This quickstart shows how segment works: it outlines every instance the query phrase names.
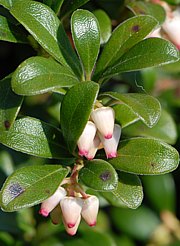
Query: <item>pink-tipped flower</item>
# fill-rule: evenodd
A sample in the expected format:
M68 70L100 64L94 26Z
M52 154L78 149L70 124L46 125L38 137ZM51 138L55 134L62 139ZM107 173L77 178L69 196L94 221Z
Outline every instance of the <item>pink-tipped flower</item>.
M45 217L47 217L52 210L56 207L61 200L62 199L66 196L67 193L65 189L61 187L58 187L58 188L52 196L51 196L47 199L42 202L41 207L39 211L39 215L40 214Z
M64 221L66 224L68 228L73 228L75 226L78 219L81 213L83 202L84 201L80 198L76 197L65 197L60 203L62 213Z
M102 108L98 108L92 111L91 116L92 119L96 126L98 130L104 138L109 139L111 139L113 134L114 125L115 115L114 110L110 107L100 107Z
M120 138L121 132L121 127L119 125L115 124L114 127L113 135L111 139L105 139L99 134L101 140L104 147L104 149L106 153L107 158L112 158L117 157L117 149Z
M99 138L97 134L94 139L87 155L84 156L89 160L92 160L95 156L98 149L100 145L100 143L101 143Z
M80 156L84 156L88 155L89 150L93 142L94 136L95 138L96 130L97 130L95 124L93 122L89 121L88 121L80 137L77 142L77 143L79 150L79 154Z
M60 204L58 204L51 212L50 214L51 220L54 225L60 224L61 220L61 211Z
M99 206L99 201L97 197L92 195L93 196L91 196L84 200L83 206L81 214L83 218L89 226L95 226L96 224L97 217Z
M73 226L75 227L69 228L64 220L64 219L63 217L63 222L67 233L71 236L74 236L76 233L81 220L81 216L80 214L77 220L75 225Z
M176 45L179 50L180 48L180 9L175 9L177 10L173 11L171 16L169 17L167 16L166 20L163 24L162 27L164 31L165 31L168 36L170 40L171 41Z

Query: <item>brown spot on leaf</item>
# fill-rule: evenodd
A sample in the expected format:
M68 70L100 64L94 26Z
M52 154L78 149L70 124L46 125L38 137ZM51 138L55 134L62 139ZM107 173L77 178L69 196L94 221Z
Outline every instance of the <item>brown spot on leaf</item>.
M22 187L21 186L19 183L13 183L15 184L11 184L8 189L9 189L9 191L13 198L14 196L14 198L17 197L25 191L26 190Z
M132 28L133 33L134 32L138 32L140 29L139 25L134 25Z
M46 188L45 193L49 195L50 194L50 190L48 188L47 190Z
M155 163L151 163L151 167L154 168L156 164Z
M4 125L7 131L10 127L10 122L7 120L5 120L4 123Z
M111 172L109 171L105 171L99 176L102 181L106 181L110 179L111 179Z

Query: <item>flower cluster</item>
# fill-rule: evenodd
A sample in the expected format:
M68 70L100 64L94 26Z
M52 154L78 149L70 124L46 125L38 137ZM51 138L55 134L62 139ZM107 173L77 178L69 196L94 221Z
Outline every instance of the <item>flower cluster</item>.
M157 0L153 0L151 1L162 6L164 9L166 13L166 17L165 21L162 25L162 27L160 27L151 33L149 37L156 37L165 38L169 40L176 45L179 51L180 49L180 12L180 8L178 8L173 11L167 3L163 1Z
M50 214L52 222L55 224L58 224L62 221L68 234L72 236L76 234L81 218L82 217L89 226L95 226L99 207L99 201L97 197L92 195L86 195L86 197L79 196L67 196L67 192L65 188L59 186L57 190L56 190L54 194L44 201L42 203L39 212L42 216L46 217Z
M114 124L115 119L115 115L114 110L110 107L103 107L103 106L93 110L91 113L90 118L85 127L77 143L79 150L79 154L80 156L84 156L89 160L93 159L98 149L104 148L107 158L112 158L117 156L117 149L121 133L121 128L118 124Z

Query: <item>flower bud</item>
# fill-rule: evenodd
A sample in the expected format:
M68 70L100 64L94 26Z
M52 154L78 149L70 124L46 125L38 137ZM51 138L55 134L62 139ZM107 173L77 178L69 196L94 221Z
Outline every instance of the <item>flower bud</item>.
M100 140L98 136L97 134L94 139L87 155L84 156L89 160L92 160L95 156L97 151L100 144Z
M110 107L100 107L102 108L98 108L92 111L91 116L92 119L96 126L98 130L104 138L108 139L112 138L113 131L114 127L114 123L115 115L114 110Z
M78 219L81 213L83 202L84 201L80 198L76 197L65 197L60 203L61 208L64 221L66 224L68 228L73 228L75 226Z
M51 211L55 208L62 198L63 199L66 195L67 193L65 189L61 187L58 187L58 188L52 196L51 196L47 199L42 202L41 207L39 211L39 214L44 215L42 216L47 217Z
M60 224L61 220L61 211L60 204L58 204L51 212L50 214L51 220L54 225Z
M92 195L93 196L91 196L84 200L84 201L81 214L83 218L89 226L95 226L96 224L97 217L99 206L99 201L97 197Z
M63 217L63 222L67 233L72 236L74 236L76 233L81 220L81 216L80 214L77 220L75 225L73 226L75 227L69 228L64 220L64 219Z
M105 139L99 134L101 140L104 147L104 148L107 158L112 158L117 156L117 149L120 138L121 132L121 127L119 125L115 124L114 127L113 135L111 139Z
M94 136L95 138L96 130L97 130L95 124L93 122L89 121L88 121L80 137L77 142L77 143L79 150L79 154L80 156L84 156L88 155L89 150L93 142Z

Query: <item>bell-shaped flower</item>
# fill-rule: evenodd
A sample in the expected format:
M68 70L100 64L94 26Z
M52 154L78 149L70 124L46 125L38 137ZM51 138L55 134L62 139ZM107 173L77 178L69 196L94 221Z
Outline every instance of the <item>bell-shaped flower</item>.
M77 143L79 150L79 154L80 156L84 156L88 155L88 153L93 142L93 140L95 136L97 128L96 127L94 123L90 121L88 121L80 137L77 142Z
M81 220L81 216L80 214L77 220L75 225L73 226L75 227L71 227L71 228L67 226L66 221L65 223L64 219L63 217L63 222L67 233L72 236L74 236L76 233Z
M51 212L50 214L51 220L54 225L60 224L61 220L61 211L60 204L58 204Z
M83 200L81 198L77 197L65 197L60 203L62 213L64 222L67 226L69 228L73 228L76 224L79 217L81 213L83 202Z
M92 160L95 156L101 142L98 135L96 135L94 139L87 155L84 156L89 160Z
M98 108L92 111L91 116L92 119L96 126L98 130L105 139L111 139L113 134L114 125L115 115L114 110L110 107L100 107L102 108Z
M58 188L53 195L48 198L42 202L41 207L39 211L39 215L40 214L45 217L47 217L52 210L56 207L61 200L62 199L66 196L67 192L66 191L63 187L58 187Z
M107 158L112 158L117 157L117 149L120 138L121 132L121 127L117 124L115 124L114 127L113 135L111 139L104 139L103 136L102 137L100 133L99 136L104 147L104 148Z
M96 224L97 217L99 206L99 201L97 197L92 195L93 196L91 196L84 200L84 201L81 214L83 218L89 226L95 226Z

